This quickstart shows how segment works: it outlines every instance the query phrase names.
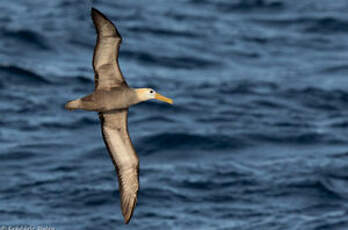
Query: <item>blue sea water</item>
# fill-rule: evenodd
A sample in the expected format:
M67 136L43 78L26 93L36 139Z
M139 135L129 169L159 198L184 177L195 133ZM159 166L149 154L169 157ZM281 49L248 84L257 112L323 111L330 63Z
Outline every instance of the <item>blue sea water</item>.
M59 229L160 229L313 230L348 230L348 2L344 0L166 0L107 0L90 1L74 0L0 1L0 225L50 226ZM121 213L116 174L102 139L98 117L94 112L68 112L62 108L66 101L84 96L94 89L93 74L91 63L95 41L95 33L90 17L90 6L96 7L113 20L124 39L120 51L120 65L129 85L133 87L152 87L164 95L174 99L174 106L153 102L143 103L130 109L129 120L130 134L140 159L140 187L137 206L129 226L124 225Z

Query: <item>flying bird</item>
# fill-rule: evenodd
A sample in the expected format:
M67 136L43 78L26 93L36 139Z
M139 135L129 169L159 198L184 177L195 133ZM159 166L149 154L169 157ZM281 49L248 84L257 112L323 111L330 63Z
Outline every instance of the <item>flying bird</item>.
M127 120L129 107L138 103L152 99L157 99L172 104L173 100L161 95L151 88L132 88L128 86L119 67L118 60L119 48L122 41L122 38L113 23L97 9L92 8L91 15L97 34L97 42L94 50L93 63L93 67L95 74L95 89L91 94L79 99L68 102L64 107L69 110L74 110L78 109L98 112L101 124L102 135L106 146L117 172L121 202L121 208L125 223L128 224L133 214L137 199L137 194L139 187L139 160L128 133L128 126Z

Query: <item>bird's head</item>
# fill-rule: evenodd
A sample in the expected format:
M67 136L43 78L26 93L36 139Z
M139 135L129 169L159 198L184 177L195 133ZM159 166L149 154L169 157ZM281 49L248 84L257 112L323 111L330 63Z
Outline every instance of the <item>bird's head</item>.
M155 99L171 104L173 104L173 100L169 98L165 97L158 93L154 90L150 88L140 88L135 90L136 94L140 101L146 101L151 99Z

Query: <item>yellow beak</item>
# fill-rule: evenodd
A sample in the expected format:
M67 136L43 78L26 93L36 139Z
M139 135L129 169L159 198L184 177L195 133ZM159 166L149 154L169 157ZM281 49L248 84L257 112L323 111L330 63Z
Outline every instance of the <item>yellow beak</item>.
M169 98L165 97L160 94L156 93L155 95L155 99L160 100L167 103L172 104L173 104L173 100Z

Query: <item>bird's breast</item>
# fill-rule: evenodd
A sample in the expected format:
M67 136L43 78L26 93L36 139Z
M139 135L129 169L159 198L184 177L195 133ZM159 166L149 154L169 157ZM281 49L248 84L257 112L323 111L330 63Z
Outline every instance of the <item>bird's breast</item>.
M126 89L116 88L118 89L102 90L97 90L90 96L91 102L92 100L95 108L94 110L98 112L106 112L111 111L117 109L124 109L129 107L134 104L135 100L134 101L134 96L130 90Z

